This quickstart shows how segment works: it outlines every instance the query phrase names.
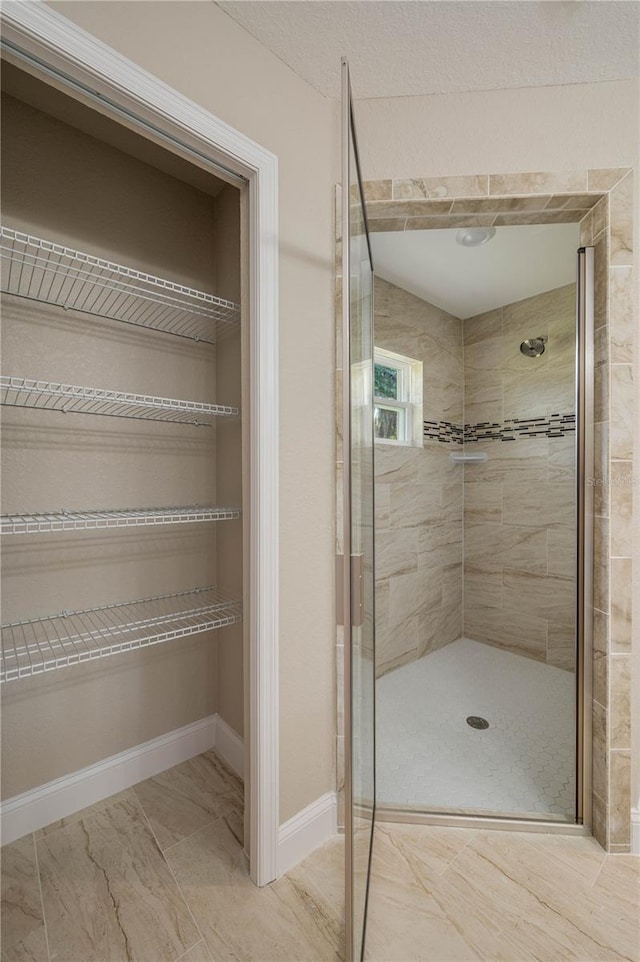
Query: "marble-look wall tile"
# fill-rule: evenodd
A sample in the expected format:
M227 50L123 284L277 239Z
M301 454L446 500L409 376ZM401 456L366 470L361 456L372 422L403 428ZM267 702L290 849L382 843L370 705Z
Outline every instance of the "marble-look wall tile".
M503 568L498 566L492 568L487 565L474 565L467 562L464 567L464 592L465 618L467 611L471 617L476 607L489 607L503 609Z
M601 611L607 612L609 608L609 568L610 556L609 533L609 520L595 517L593 526L594 538L594 607Z
M593 791L603 800L608 799L608 770L609 760L608 737L608 714L607 709L598 703L594 701L593 712L592 747L593 761Z
M576 469L576 439L574 433L563 437L548 438L548 481L553 482L570 482L575 485Z
M464 495L464 520L466 525L476 523L488 523L503 524L503 483L497 481L489 484L467 479L465 474ZM471 476L473 465L468 472Z
M463 537L462 526L459 521L448 521L439 524L425 525L418 529L418 569L425 569L440 568L462 562L462 545Z
M467 347L477 342L492 338L501 337L503 328L502 325L502 318L503 312L502 307L465 319L462 325L465 352Z
M610 199L611 241L611 265L629 265L633 263L633 176L630 172L625 178L610 191Z
M574 527L575 491L574 485L569 481L540 481L533 488L525 482L514 482L504 481L503 486L503 525L530 525L538 527L543 523L548 529L556 527Z
M593 220L592 224L593 238L595 241L602 231L607 229L609 225L609 197L607 193L593 208Z
M546 209L561 209L586 210L593 208L598 202L598 196L590 193L576 193L564 194L553 194L545 206Z
M611 844L629 846L630 842L631 775L631 751L610 751L610 797L609 801L610 821L609 840Z
M409 217L406 221L405 230L419 230L450 229L467 227L492 226L501 215L490 214L472 214L437 216Z
M574 524L568 526L551 528L548 532L548 574L557 574L573 578L576 562L577 538Z
M595 287L594 294L594 327L596 331L601 327L608 326L609 322L608 300L609 296L609 263L610 235L608 231L602 231L594 241L594 283Z
M432 215L440 215L447 214L451 209L451 200L434 200L394 201L386 201L372 202L367 204L367 214L369 221L381 218L400 217L406 217L411 218Z
M631 750L631 715L630 710L631 688L631 655L623 654L616 654L611 657L610 674L610 689L611 695L610 718L610 735L609 742L611 750Z
M537 195L533 196L509 197L505 198L489 197L477 199L470 199L454 200L451 209L452 214L493 212L498 213L512 212L539 211L546 206L552 199L551 195Z
M619 653L630 653L631 649L632 627L632 558L612 558L611 563L611 651Z
M633 353L634 328L633 319L633 294L634 288L633 269L630 265L609 268L609 307L611 318L611 341L610 346L612 363L633 363Z
M465 561L477 564L482 563L492 565L498 557L503 565L525 571L545 573L547 566L547 528L518 525L475 524L466 526L465 533Z
M381 217L370 221L368 225L370 233L381 232L393 232L404 231L407 221L405 217L395 217L383 218Z
M512 612L527 611L535 612L536 616L564 626L572 631L575 631L575 580L573 576L538 574L504 568L504 592L503 601L504 609Z
M418 528L403 528L399 530L381 531L376 531L376 579L384 579L394 575L405 574L418 569Z
M382 180L378 181L363 181L363 190L366 201L389 200L392 198L392 180Z
M624 168L592 169L588 169L588 190L593 191L609 191L624 177L629 173L630 168L622 167Z
M575 672L576 668L576 650L575 627L548 622L547 633L547 640L546 663L566 671Z
M580 246L591 246L593 241L593 214L591 210L586 216L584 216L580 222L580 229L579 240Z
M609 504L610 486L604 482L608 476L609 458L609 422L595 422L594 427L594 472L591 481L593 486L594 502L594 516L609 517ZM588 478L586 483L590 483Z
M568 192L585 192L588 188L586 171L552 172L532 172L517 174L491 174L489 194L550 194Z
M632 535L633 531L632 516L633 484L633 463L629 461L610 461L610 517L611 551L613 557L631 557L632 551Z
M23 838L2 848L1 887L2 962L49 962L47 946L34 839L33 835L28 835Z
M472 638L518 654L522 654L539 661L546 661L547 621L525 612L509 612L503 609L492 608L478 605L470 611L465 612L465 636Z
M599 795L594 792L592 796L592 824L593 836L604 849L608 849L609 810L606 802Z
M593 699L602 706L606 706L608 702L608 672L609 662L608 653L607 628L608 615L597 611L594 623L593 666Z
M633 456L633 419L629 416L634 407L634 395L632 366L628 364L611 364L611 404L610 427L610 449L611 457L620 460L631 460Z
M485 175L469 176L431 177L426 178L393 180L393 199L406 199L483 196L489 194L489 178Z
M463 635L462 608L458 601L448 606L443 606L431 612L420 614L418 621L418 653L420 657L459 639Z
M507 226L541 224L576 223L582 219L584 212L582 209L562 209L560 210L553 210L533 211L526 213L510 213L498 214L493 222L496 227L501 226Z

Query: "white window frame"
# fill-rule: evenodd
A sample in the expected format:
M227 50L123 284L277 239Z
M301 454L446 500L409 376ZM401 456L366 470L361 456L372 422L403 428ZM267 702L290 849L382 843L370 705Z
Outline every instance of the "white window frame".
M402 435L395 439L381 438L374 436L375 443L399 446L423 446L423 363L416 359L381 348L374 347L374 387L375 385L375 365L379 364L386 367L395 369L398 373L398 399L393 399L374 395L374 407L404 412Z

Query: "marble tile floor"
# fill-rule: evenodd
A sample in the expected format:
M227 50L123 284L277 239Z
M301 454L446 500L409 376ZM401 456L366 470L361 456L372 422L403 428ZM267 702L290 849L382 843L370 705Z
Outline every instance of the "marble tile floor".
M637 962L640 958L640 857L628 855L607 855L593 838L378 823L375 828L365 958L367 962L612 962Z
M257 890L249 880L241 843L242 785L211 751L2 849L2 962L339 962L342 958L344 903L344 838L335 837L273 885ZM605 854L594 839L378 823L375 830L365 962L640 962L640 858Z
M377 793L378 803L429 810L454 810L528 814L573 820L575 793L575 679L572 673L464 637L380 677L376 683L376 713ZM479 716L489 721L489 729L475 730L466 723L467 716Z
M336 838L274 884L258 890L250 880L242 847L243 817L243 785L213 752L208 752L3 848L2 853L2 909L1 962L227 962L339 962L343 937L343 839Z

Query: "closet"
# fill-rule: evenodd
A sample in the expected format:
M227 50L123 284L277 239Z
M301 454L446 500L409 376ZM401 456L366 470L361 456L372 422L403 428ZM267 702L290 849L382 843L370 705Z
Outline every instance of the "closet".
M218 718L241 740L244 726L243 637L243 476L241 292L241 191L232 184L12 66L3 65L2 212L0 239L2 273L2 557L3 800L9 799L203 719Z

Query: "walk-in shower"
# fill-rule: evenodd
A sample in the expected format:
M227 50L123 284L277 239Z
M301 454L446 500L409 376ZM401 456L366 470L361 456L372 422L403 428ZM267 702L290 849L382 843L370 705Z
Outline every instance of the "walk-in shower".
M381 817L471 816L575 825L583 820L583 626L577 622L582 595L581 567L585 448L585 294L578 291L578 223L500 226L487 244L460 245L456 229L374 232L371 238L375 264L374 328L376 724L377 802Z

